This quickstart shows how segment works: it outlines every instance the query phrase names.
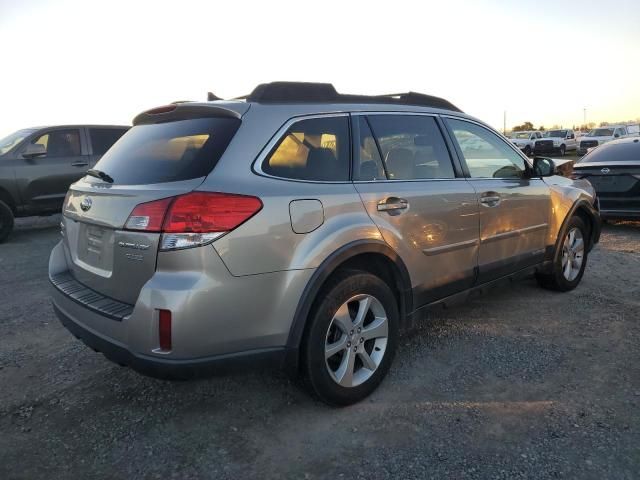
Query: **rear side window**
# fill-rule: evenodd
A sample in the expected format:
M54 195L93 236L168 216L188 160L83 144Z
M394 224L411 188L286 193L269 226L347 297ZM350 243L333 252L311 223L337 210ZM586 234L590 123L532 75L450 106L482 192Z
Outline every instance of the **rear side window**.
M374 115L367 117L381 153L389 180L434 179L450 179L455 177L451 159L444 140L435 119L429 116L405 115Z
M69 129L67 130L56 130L45 133L32 141L31 144L40 144L46 149L46 157L71 157L81 155L80 131L76 129Z
M96 164L95 169L102 171L111 176L116 184L126 184L130 185L171 182L203 177L211 172L231 141L240 124L240 120L231 118L198 118L165 123L133 126Z
M347 181L349 177L349 133L348 116L307 119L296 122L290 127L264 162L262 168L264 173L275 176L285 178L316 181Z
M104 128L89 128L92 150L94 155L103 155L127 130L126 129Z

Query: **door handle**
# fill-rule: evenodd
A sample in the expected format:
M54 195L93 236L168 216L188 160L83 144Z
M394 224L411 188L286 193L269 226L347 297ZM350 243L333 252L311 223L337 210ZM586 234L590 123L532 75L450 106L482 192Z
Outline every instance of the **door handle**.
M491 191L489 192L485 192L481 194L480 198L480 202L483 206L490 207L494 207L498 205L501 201L501 196L496 192Z
M407 200L402 198L394 197L390 197L380 202L377 205L377 210L381 212L400 213L408 208L409 204Z
M77 167L88 166L88 162L84 162L80 161L79 162L75 162L71 164L72 166Z

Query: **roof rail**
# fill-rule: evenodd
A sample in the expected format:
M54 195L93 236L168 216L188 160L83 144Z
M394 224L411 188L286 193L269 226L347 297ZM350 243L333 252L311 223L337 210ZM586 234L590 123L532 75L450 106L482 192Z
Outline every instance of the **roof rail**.
M424 106L460 112L463 112L450 102L439 97L413 92L372 96L344 94L338 93L333 85L328 83L294 82L272 82L258 85L251 94L245 97L247 102L268 103L357 103L390 104Z

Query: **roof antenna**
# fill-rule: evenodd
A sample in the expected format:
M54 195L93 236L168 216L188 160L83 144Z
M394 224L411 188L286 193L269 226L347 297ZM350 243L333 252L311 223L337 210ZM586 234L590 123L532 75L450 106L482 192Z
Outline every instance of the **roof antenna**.
M213 93L212 92L208 92L207 95L207 101L212 101L221 100L223 99L217 96Z

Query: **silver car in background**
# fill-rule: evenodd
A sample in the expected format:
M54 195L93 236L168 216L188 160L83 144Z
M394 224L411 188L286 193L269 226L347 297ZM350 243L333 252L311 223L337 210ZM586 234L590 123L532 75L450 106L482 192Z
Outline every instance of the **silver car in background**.
M563 291L575 288L583 275L589 251L598 240L601 224L590 184L555 175L553 160L538 158L531 162L503 136L441 98L413 93L370 97L338 94L331 85L281 82L260 85L244 100L173 104L144 112L134 119L134 125L83 179L72 185L63 207L62 238L51 254L49 269L54 307L63 324L77 337L112 360L149 375L182 379L243 365L276 366L304 376L310 389L326 403L344 405L363 399L377 387L389 369L398 341L399 329L427 315L430 310L465 300L471 293L520 275L535 273L541 285Z

